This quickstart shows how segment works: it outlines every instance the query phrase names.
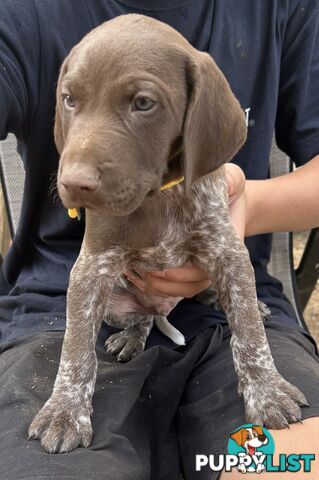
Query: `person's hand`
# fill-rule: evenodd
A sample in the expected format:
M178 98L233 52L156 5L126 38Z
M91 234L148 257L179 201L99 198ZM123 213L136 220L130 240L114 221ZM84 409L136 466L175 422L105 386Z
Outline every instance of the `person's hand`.
M177 297L190 298L198 294L209 287L211 283L204 271L195 265L190 264L179 268L174 268L155 272L129 271L124 274L132 283L145 292L162 297ZM236 164L225 164L228 187L230 216L235 229L240 237L244 240L245 224L245 176L242 170Z
M244 240L245 234L246 212L245 190L245 186L246 180L244 173L241 168L234 164L225 164L226 171L226 175L228 187L230 217L234 227L237 233L242 240Z

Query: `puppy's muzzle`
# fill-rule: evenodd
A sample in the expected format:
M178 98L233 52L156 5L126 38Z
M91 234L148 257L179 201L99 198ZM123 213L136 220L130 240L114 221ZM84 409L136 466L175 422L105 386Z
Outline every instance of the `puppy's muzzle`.
M94 198L100 187L100 174L98 170L88 165L80 168L76 165L73 165L60 170L59 183L59 192L64 204L68 207L75 206L84 206L92 201L94 202Z
M58 178L58 189L61 200L66 208L78 208L82 207L92 209L104 209L107 213L120 216L129 214L137 208L141 203L150 190L147 183L143 183L130 175L126 176L122 173L112 168L107 168L102 171L99 168L89 164L77 163L68 164L66 163L60 167Z

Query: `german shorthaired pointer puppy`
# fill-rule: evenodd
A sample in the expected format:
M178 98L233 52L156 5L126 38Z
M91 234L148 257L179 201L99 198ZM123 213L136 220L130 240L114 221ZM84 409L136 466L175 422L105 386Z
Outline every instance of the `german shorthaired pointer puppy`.
M246 140L246 127L244 115L225 78L209 55L196 50L174 29L156 20L139 15L125 15L107 22L89 33L71 52L62 65L57 91L55 141L61 156L58 175L58 189L65 208L86 208L86 230L80 254L72 270L67 297L67 325L60 364L52 395L34 419L29 429L30 437L40 438L43 446L48 452L67 452L80 445L89 446L92 438L91 413L97 366L95 344L102 320L125 329L106 341L106 348L121 360L127 360L142 350L154 320L165 333L181 344L184 338L167 323L166 315L180 299L162 299L142 293L123 278L123 271L152 271L180 267L191 261L206 271L227 317L232 334L231 346L239 384L239 393L243 395L248 422L275 428L282 428L301 419L300 406L307 403L304 395L285 380L276 370L266 338L256 296L254 272L246 248L235 232L229 217L227 188L223 164L232 158ZM180 183L171 188L161 189L177 179Z

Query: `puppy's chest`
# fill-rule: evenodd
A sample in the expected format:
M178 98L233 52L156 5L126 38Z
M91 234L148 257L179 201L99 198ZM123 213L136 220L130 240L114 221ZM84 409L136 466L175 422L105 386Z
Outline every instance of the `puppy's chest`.
M94 240L98 237L101 241L99 245L99 258L109 260L111 256L113 265L119 260L126 269L138 268L147 271L162 270L182 266L191 259L195 248L196 252L200 246L212 241L212 237L220 231L220 225L226 222L222 195L216 195L216 181L214 189L209 178L196 183L190 194L186 195L183 189L178 186L166 193L152 199L143 207L129 217L123 218L112 217L99 228L95 229L95 235L90 235ZM95 220L94 227L99 224Z
M190 249L187 248L188 238L191 234L192 228L188 228L181 220L171 215L162 226L163 227L158 238L154 238L151 245L143 245L138 248L128 248L125 254L126 259L125 264L125 270L160 271L167 269L184 265L190 257ZM170 312L182 298L164 298L144 292L138 289L123 276L119 276L116 281L108 305L109 311L116 315L116 326L119 326L120 321L128 322L126 313L135 313L167 316ZM134 321L134 317L129 317L129 321ZM110 319L106 321L110 323Z
M184 218L178 215L171 215L162 220L161 229L154 228L154 230L150 227L149 231L144 230L143 238L139 238L140 243L132 241L130 246L127 249L127 260L131 268L135 267L148 270L160 270L180 266L184 264L189 254L188 244L190 247L190 240L193 230L192 222L186 223Z

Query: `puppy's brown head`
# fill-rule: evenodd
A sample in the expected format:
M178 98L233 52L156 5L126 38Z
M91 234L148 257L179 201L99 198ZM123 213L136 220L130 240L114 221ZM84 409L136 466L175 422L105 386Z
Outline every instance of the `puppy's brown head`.
M139 15L126 15L107 22L89 33L71 52L63 63L58 83L55 130L55 141L61 156L58 179L58 189L65 207L102 208L114 215L127 215L135 210L143 201L147 195L158 191L163 184L184 174L187 189L200 177L214 170L231 159L245 141L246 129L244 115L225 78L209 55L196 50L174 29L156 20Z
M264 442L267 438L263 430L263 426L254 425L250 428L242 428L239 430L231 434L230 436L238 445L243 446L248 442L248 443L255 438L257 438L261 441Z

